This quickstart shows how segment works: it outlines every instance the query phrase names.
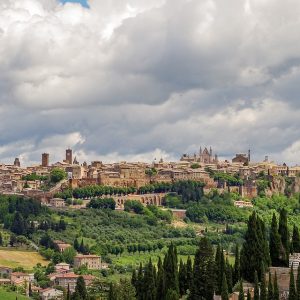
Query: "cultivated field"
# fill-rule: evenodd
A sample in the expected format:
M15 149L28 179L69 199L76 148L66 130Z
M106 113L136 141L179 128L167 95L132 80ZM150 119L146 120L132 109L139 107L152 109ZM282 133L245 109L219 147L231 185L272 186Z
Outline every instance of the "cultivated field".
M41 263L43 265L47 265L49 262L43 258L40 254L36 252L12 250L0 249L0 265L14 268L18 267L22 267L26 270L32 270L33 268L37 263Z
M0 289L0 299L3 300L17 300L15 299L22 300L28 300L30 299L26 297L21 295L14 292L7 292L2 289Z

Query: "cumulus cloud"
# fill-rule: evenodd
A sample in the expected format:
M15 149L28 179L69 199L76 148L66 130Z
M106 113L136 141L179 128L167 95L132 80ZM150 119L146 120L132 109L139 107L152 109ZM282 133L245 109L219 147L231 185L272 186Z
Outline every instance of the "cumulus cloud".
M0 4L0 134L1 138L0 157L1 161L10 161L17 155L27 164L38 161L43 151L50 152L53 161L62 159L64 148L71 146L80 160L103 159L104 161L164 158L175 160L182 152L196 152L200 145L212 145L221 156L230 158L234 153L252 148L255 159L260 160L267 154L281 162L298 163L300 154L299 145L299 67L300 63L299 16L300 3L296 0L288 0L285 5L269 0L233 0L230 4L217 0L89 0L89 10L76 3L62 4L55 0L2 0Z

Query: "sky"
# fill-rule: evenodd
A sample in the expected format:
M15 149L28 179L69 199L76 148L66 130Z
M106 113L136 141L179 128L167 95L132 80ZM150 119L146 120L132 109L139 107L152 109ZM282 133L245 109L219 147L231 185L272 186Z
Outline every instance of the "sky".
M279 1L269 0L231 0L230 2L217 0L88 0L88 8L78 3L62 3L56 0L0 0L0 161L10 163L18 156L24 166L41 161L41 153L48 152L52 163L63 159L65 148L71 147L80 162L93 160L112 161L151 161L155 159L178 160L182 153L194 153L201 147L211 146L220 157L231 158L237 153L246 152L251 147L253 160L263 160L266 155L279 163L300 164L300 102L298 97L300 90L300 0Z

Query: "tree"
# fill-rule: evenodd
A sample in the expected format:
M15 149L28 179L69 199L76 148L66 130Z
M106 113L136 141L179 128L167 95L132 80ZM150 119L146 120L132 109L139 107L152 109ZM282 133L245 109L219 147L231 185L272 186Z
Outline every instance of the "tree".
M183 262L181 258L180 260L179 269L179 277L178 275L179 281L179 290L180 296L182 296L186 293L187 287L187 278L186 267Z
M124 299L129 300L134 300L136 299L135 294L135 290L133 286L128 279L121 279L119 284L117 285L116 294L117 298L115 299L120 300ZM149 298L144 298L147 299L151 299Z
M165 290L168 291L169 289L172 290L176 291L177 294L179 294L178 272L177 254L177 250L173 244L172 243L169 247L168 251L164 259L163 268L164 266L164 274Z
M282 263L284 266L288 266L289 264L289 255L290 251L289 250L290 248L288 224L287 223L287 212L284 208L280 210L279 227L278 231L281 237L281 242L283 247L285 251L284 256L282 259Z
M259 290L258 277L257 273L255 270L254 279L254 296L253 300L259 300Z
M298 300L300 299L300 264L299 264L297 272L296 287L298 298Z
M254 211L253 214L249 217L247 230L245 236L245 241L242 248L241 253L241 274L243 278L251 282L255 281L254 280L254 276L256 270L260 278L262 271L262 266L268 267L270 263L270 257L268 243L266 237L265 225Z
M221 294L222 286L223 274L225 271L225 262L223 250L220 246L219 244L217 247L215 258L216 276L216 294L220 295Z
M13 222L11 226L11 231L18 235L22 235L26 234L26 222L25 222L23 217L20 212L16 212L14 217Z
M227 283L228 288L228 292L231 293L232 293L233 284L232 281L233 281L232 278L232 268L228 260L228 258L226 258L225 271Z
M263 270L261 277L260 295L260 300L267 300L267 296L266 285L265 274ZM263 266L262 269L264 270Z
M179 300L179 296L177 292L174 290L170 290L170 288L167 292L165 299L166 300Z
M274 288L274 292L272 293L274 293L273 298L275 300L279 300L279 290L278 286L277 275L275 271L274 281L274 285L273 283Z
M156 296L156 300L160 300L164 298L165 292L165 279L163 265L160 257L159 256L157 267L157 285Z
M50 173L50 181L53 183L57 183L61 181L62 180L67 178L67 175L65 171L59 168L54 168Z
M295 285L294 274L293 270L293 266L292 264L290 271L290 278L289 289L289 293L288 300L297 300L297 295Z
M269 271L268 289L268 294L267 299L269 300L273 300L273 296L274 296L273 292L273 288L271 274Z
M108 296L108 300L117 300L117 297L115 285L112 283L110 283Z
M155 279L156 277L156 273L151 261L151 258L149 262L147 265L146 265L144 273L143 284L143 299L146 300L155 300L156 296L155 294L156 290Z
M214 294L215 276L214 271L215 273L215 267L213 253L213 248L208 239L204 237L200 240L199 247L195 255L194 265L193 270L193 277L192 284L189 297L189 300L196 300L201 299L212 300Z
M244 293L243 285L243 281L241 280L240 279L239 288L239 295L238 300L245 300Z
M247 295L247 300L251 300L251 295L249 290L248 288Z
M222 283L221 298L223 300L229 300L228 289L226 277L225 273L223 273Z
M298 226L297 228L295 224L293 228L292 243L292 252L296 253L300 253L300 238Z
M3 246L3 239L1 231L0 234L0 246Z
M270 255L272 266L280 266L281 262L280 259L280 251L282 247L280 233L279 235L278 230L277 221L275 213L273 213L272 221L271 225L270 236L270 240L269 247Z
M69 283L68 285L66 297L66 300L71 300L71 293Z
M189 255L187 260L186 267L186 275L187 285L187 289L190 290L192 285L193 277L193 270L192 261Z
M76 295L74 296L81 300L87 300L88 298L88 296L84 279L82 276L79 276L77 279L75 290L74 294Z
M233 276L233 284L236 284L240 279L240 254L238 245L236 245L235 252L235 260Z
M73 264L74 260L74 258L76 255L77 254L74 248L72 247L68 247L67 250L66 248L62 254L62 257L65 262L69 264Z

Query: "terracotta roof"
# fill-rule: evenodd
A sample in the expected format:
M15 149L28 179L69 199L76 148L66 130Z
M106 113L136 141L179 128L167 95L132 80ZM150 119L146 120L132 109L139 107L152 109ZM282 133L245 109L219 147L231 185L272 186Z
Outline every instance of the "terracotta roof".
M96 255L85 255L79 254L74 257L76 258L100 258L100 256Z

